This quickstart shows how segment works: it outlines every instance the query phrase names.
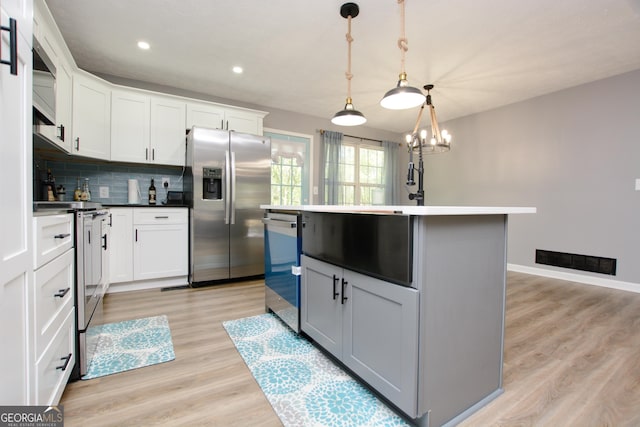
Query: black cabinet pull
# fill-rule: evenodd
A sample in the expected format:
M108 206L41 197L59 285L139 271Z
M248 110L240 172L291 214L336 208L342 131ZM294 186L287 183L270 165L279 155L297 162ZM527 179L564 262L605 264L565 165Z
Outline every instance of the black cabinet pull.
M67 289L60 289L57 293L52 296L57 297L63 298L70 290L70 287L65 288Z
M75 146L76 151L79 151L80 143L80 139L78 136L76 139L76 148Z
M103 244L102 248L105 250L107 250L107 234L106 234L102 236L104 244L103 242Z
M170 217L168 216L155 216L155 219L167 219Z
M153 148L152 151L152 161L155 161L155 148Z
M5 64L10 66L10 73L13 75L18 75L17 60L17 21L13 18L9 18L9 26L0 26L0 30L9 32L10 42L9 40L10 48L10 56L9 61L0 59L0 63Z
M64 125L61 124L58 128L60 131L59 135L59 139L64 142L65 140L65 136Z
M348 299L345 295L345 286L349 283L343 278L342 277L341 287L342 295L341 300L341 304L344 304L347 299Z
M55 367L57 368L55 369L60 369L63 371L65 371L66 370L71 358L72 358L72 353L69 353L68 356L66 356L59 359L65 361L63 365Z
M135 240L137 243L138 239L138 231L139 230L135 229Z
M70 233L62 233L54 236L55 239L63 239L70 236Z
M333 275L333 300L336 300L336 298L339 294L340 293L336 292L336 284L339 279L336 275Z

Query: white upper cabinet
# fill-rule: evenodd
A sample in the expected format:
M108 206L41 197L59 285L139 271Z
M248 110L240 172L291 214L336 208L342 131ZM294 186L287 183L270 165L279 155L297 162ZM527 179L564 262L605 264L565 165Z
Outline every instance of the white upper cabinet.
M214 129L224 129L225 110L220 106L203 103L189 102L187 105L187 113L186 117L187 123L187 129L190 129L194 126L204 127Z
M186 102L167 97L151 96L151 118L150 133L153 158L155 163L170 165L185 166L186 133L185 114Z
M121 88L112 90L111 133L111 160L116 161L170 165L183 166L185 161L185 103L170 97L154 96L142 91L130 90Z
M230 130L241 133L246 133L256 135L262 135L263 129L263 119L266 113L261 111L244 109L200 102L189 102L187 105L187 128L189 129L194 126L198 126L216 129Z
M145 163L151 161L152 155L149 145L150 107L150 97L133 91L119 90L113 90L111 100L111 160L118 161Z
M110 160L110 133L111 111L110 107L111 89L110 85L102 80L87 73L79 71L73 74L73 133L71 154L78 155L106 160Z

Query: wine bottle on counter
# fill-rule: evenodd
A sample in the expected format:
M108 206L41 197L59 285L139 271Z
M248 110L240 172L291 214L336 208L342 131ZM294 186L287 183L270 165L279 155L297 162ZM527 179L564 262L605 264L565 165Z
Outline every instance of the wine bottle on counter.
M154 184L154 180L152 177L151 182L151 184L149 188L148 195L149 193L149 205L156 205L156 189Z

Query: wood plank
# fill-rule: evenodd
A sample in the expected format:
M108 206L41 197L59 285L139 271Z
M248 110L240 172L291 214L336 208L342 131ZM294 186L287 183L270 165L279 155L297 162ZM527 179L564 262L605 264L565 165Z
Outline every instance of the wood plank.
M640 294L585 285L518 273L508 273L505 338L504 394L463 422L460 426L520 426L599 425L640 426ZM111 294L105 298L105 320L110 322L164 314L168 315L176 356L175 361L106 377L69 384L62 398L66 425L148 425L281 426L280 422L221 325L222 321L264 313L264 286L261 280L202 288L165 291L153 290Z

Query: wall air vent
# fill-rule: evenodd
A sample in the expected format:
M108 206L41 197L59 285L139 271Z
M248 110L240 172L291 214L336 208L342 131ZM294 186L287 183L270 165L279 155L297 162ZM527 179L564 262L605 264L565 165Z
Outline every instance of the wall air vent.
M616 266L617 260L612 258L558 252L536 249L535 263L591 272L612 275L616 275Z

